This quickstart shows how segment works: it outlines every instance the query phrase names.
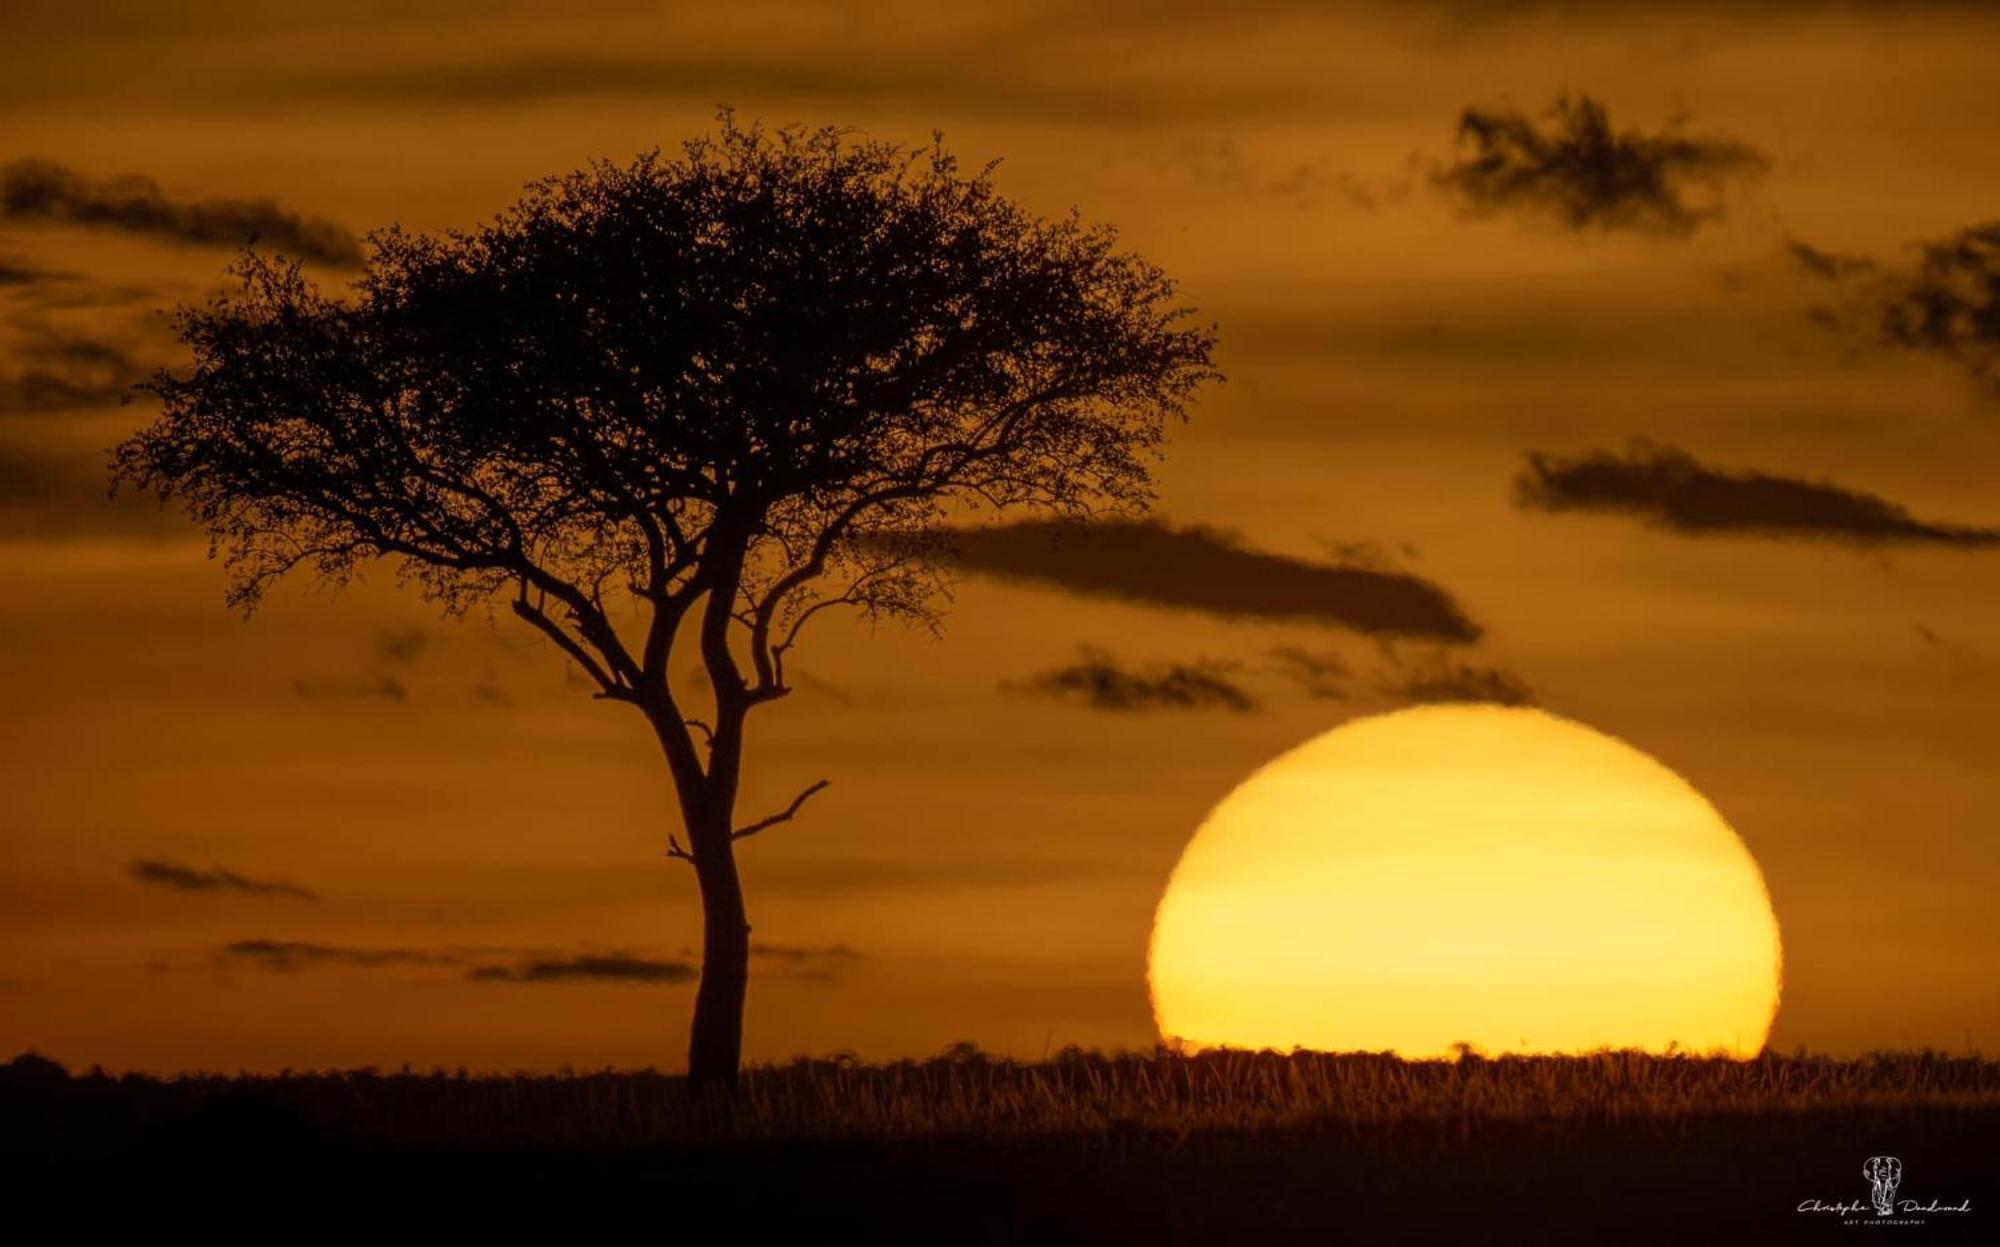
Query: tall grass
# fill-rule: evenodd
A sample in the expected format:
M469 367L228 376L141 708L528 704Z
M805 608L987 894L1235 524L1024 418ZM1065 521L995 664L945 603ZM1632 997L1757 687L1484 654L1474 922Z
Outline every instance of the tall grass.
M295 1114L314 1127L359 1140L443 1146L615 1146L764 1140L994 1138L1165 1131L1224 1131L1334 1124L1460 1123L1474 1120L1551 1121L1581 1125L1839 1109L1990 1108L2000 1105L2000 1062L1928 1051L1875 1053L1858 1059L1766 1054L1750 1061L1612 1051L1584 1056L1409 1061L1377 1054L1211 1052L1198 1055L1063 1053L1043 1063L992 1058L962 1045L933 1060L870 1064L841 1059L802 1060L747 1069L738 1100L726 1106L690 1102L679 1078L649 1071L548 1075L349 1071L232 1078L201 1074L168 1079L89 1077L40 1084L73 1125L140 1127L247 1100Z

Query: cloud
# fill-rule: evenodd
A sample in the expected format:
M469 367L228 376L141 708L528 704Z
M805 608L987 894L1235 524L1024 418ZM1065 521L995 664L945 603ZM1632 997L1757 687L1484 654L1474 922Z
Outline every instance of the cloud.
M184 244L238 247L254 241L283 253L337 267L354 268L362 264L362 247L350 231L332 222L302 215L265 198L173 200L152 180L135 174L97 180L45 159L20 159L0 167L0 219L22 222L42 222L112 230Z
M1205 527L1174 528L1154 520L1120 520L1081 527L1052 520L955 531L952 558L964 570L1086 595L1103 596L1146 605L1195 610L1226 617L1301 620L1338 626L1370 634L1421 637L1456 642L1475 641L1481 630L1444 589L1414 575L1371 567L1312 562L1246 548L1231 536Z
M0 293L12 307L27 309L30 314L48 311L123 307L144 300L162 300L175 293L186 293L185 284L174 282L157 284L101 281L76 271L44 269L20 261L0 259ZM9 323L17 327L23 322L18 313Z
M1359 671L1339 654L1314 652L1298 647L1280 647L1269 651L1278 675L1300 688L1309 698L1357 703L1384 702L1395 705L1464 701L1493 702L1509 705L1534 704L1534 692L1524 679L1503 667L1470 663L1456 658L1442 646L1428 646L1413 652L1388 642L1381 646L1380 661L1371 670Z
M18 315L8 320L13 359L7 371L0 371L0 414L39 414L118 405L125 400L134 384L149 374L123 346L103 338L76 333L32 315Z
M1727 183L1752 177L1769 166L1766 158L1751 147L1732 140L1613 130L1605 107L1591 97L1559 98L1546 128L1517 111L1466 109L1458 127L1459 144L1472 150L1434 175L1436 183L1479 215L1518 211L1550 217L1572 230L1624 230L1682 236L1723 215L1721 193Z
M484 705L500 708L513 708L517 703L515 697L489 675L473 687L470 694L474 700Z
M1706 466L1679 449L1640 443L1623 455L1598 450L1567 459L1535 451L1516 481L1518 505L1555 512L1578 510L1625 512L1653 525L1687 535L1740 534L1780 538L1821 539L1858 544L1906 543L1978 548L2000 544L2000 530L1915 520L1907 509L1874 495L1833 484L1748 470L1729 471Z
M108 496L106 470L101 450L57 450L36 446L10 445L0 439L0 539L60 540L95 537L166 537L189 532L186 521L151 498L127 492L114 499Z
M1866 258L1822 250L1795 237L1786 241L1786 251L1801 268L1812 275L1831 280L1876 269L1874 263Z
M1812 308L1811 318L1822 326L1899 348L1934 354L1960 365L1989 396L2000 397L2000 220L1970 226L1946 237L1919 245L1921 258L1913 265L1888 264L1871 258L1825 251L1799 239L1787 240L1787 251L1802 271L1833 284L1842 296L1840 306Z
M287 972L318 966L339 966L375 969L397 967L444 968L464 966L466 980L483 982L538 983L581 980L679 984L699 978L699 969L688 961L652 959L627 952L571 953L542 949L369 947L264 939L231 942L222 949L224 956L247 961L272 971ZM800 961L829 958L829 950L793 950ZM507 953L516 959L510 964L473 959Z
M863 954L843 943L820 946L802 946L753 942L749 952L753 959L767 960L779 964L782 977L809 982L833 982L845 966L861 959Z
M1355 209L1373 212L1386 203L1406 199L1413 186L1408 179L1371 183L1351 172L1333 167L1323 156L1273 167L1249 158L1233 137L1226 135L1218 138L1188 137L1175 147L1173 159L1196 185L1240 195L1265 198L1303 209L1323 207L1335 195Z
M1245 714L1256 709L1256 699L1228 677L1232 666L1204 660L1196 664L1156 664L1137 669L1125 668L1108 652L1087 646L1081 648L1076 662L1036 674L1018 687L1026 691L1061 697L1079 697L1093 709L1126 712L1162 709L1223 709Z
M377 638L375 648L377 656L384 662L402 665L413 663L434 645L435 639L432 632L419 626L383 633Z
M655 960L620 953L530 959L511 966L494 964L475 966L466 975L471 980L528 983L585 980L655 983L685 983L700 977L695 965L679 960Z
M341 965L373 968L389 966L415 966L432 967L458 964L460 959L451 953L405 948L372 948L265 939L234 941L223 948L224 955L245 960L271 971L291 971L318 965Z
M0 288L18 288L39 286L50 283L74 281L81 275L72 272L40 269L31 267L16 261L0 259Z
M1410 656L1398 652L1384 653L1388 676L1377 685L1382 693L1393 701L1408 704L1426 704L1452 702L1487 702L1513 706L1533 705L1536 699L1532 689L1519 675L1502 667L1465 663L1442 651L1432 651Z
M312 891L289 882L252 879L220 866L202 870L159 859L138 859L129 864L128 872L135 880L185 891L207 891L230 890L272 896L283 896L312 901L321 899Z
M1353 670L1346 660L1336 653L1318 653L1296 646L1281 646L1271 650L1270 655L1282 677L1298 685L1309 698L1320 700L1345 700L1350 695Z
M1922 261L1914 273L1893 284L1883 309L1882 332L1889 341L1901 347L1932 352L1957 361L1986 389L2000 396L2000 220L1968 228L1924 247Z
M311 680L301 678L293 680L293 691L299 698L310 701L380 699L396 704L406 703L409 695L407 687L393 676L382 675L341 679Z

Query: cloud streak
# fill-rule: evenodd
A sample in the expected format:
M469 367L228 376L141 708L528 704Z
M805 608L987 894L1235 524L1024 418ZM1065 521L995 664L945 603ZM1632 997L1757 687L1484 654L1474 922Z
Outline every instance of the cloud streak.
M1193 610L1224 617L1305 621L1341 627L1373 635L1408 636L1460 643L1476 641L1481 630L1443 588L1410 574L1371 567L1318 563L1246 548L1230 535L1202 527L1175 528L1153 520L1122 520L1080 526L1053 521L1032 521L997 527L960 530L953 534L953 561L966 571L1088 596L1101 596L1143 605Z
M119 405L130 394L132 386L148 372L123 347L102 338L75 333L33 316L16 316L7 322L13 339L14 369L0 373L0 414L40 414Z
M1878 496L1831 483L1748 470L1732 471L1704 465L1686 452L1670 447L1639 444L1623 455L1599 450L1568 458L1534 452L1516 480L1518 505L1551 512L1586 511L1624 513L1671 532L1689 535L1731 534L1796 539L1817 539L1856 544L1927 544L1966 548L2000 546L2000 529L1918 520L1905 508Z
M1461 116L1457 136L1466 153L1434 175L1436 184L1479 216L1521 211L1551 219L1572 230L1629 231L1684 236L1724 215L1720 196L1726 184L1756 176L1769 165L1757 150L1734 140L1613 130L1605 105L1585 95L1559 99L1545 127L1519 111L1467 109Z
M583 980L667 984L689 983L699 977L699 970L688 962L677 960L656 960L618 953L530 959L511 966L495 964L475 966L467 972L470 980L521 983L541 983Z
M650 958L627 952L579 953L522 950L511 963L472 959L483 953L487 958L506 950L353 946L288 940L252 939L233 942L223 947L223 955L276 973L323 967L384 968L464 968L464 979L475 982L538 983L582 981L677 984L698 979L699 968L686 960ZM826 960L826 950L786 950L795 961Z
M1018 686L1025 691L1063 698L1079 698L1092 709L1120 712L1217 709L1249 714L1257 708L1257 700L1231 677L1232 666L1205 660L1195 664L1169 663L1129 669L1104 650L1085 645L1074 662L1036 674Z
M160 859L138 859L129 864L128 874L137 881L183 891L209 892L230 891L314 901L321 899L317 893L291 882L253 879L218 865L203 870Z
M232 942L222 949L224 956L241 959L273 972L288 972L314 966L337 965L376 968L391 966L437 967L458 964L459 958L450 953L398 947L374 948L283 940L251 939Z
M783 977L808 982L832 982L837 980L846 966L862 958L862 954L843 942L822 946L806 946L753 942L750 949L751 958L775 963Z
M61 452L0 442L0 538L63 540L105 536L165 538L188 531L180 517L151 499L128 493L108 499L104 462L100 451Z
M1380 692L1391 700L1406 704L1427 704L1461 702L1495 703L1512 706L1534 705L1536 699L1533 690L1521 676L1502 667L1462 662L1443 652L1430 652L1417 655L1385 654L1388 675L1379 683Z
M1378 665L1361 672L1339 654L1315 652L1289 645L1268 651L1277 675L1313 700L1404 705L1450 702L1489 702L1507 705L1534 705L1534 691L1522 677L1503 667L1461 661L1443 646L1426 646L1413 652L1392 644L1383 644Z
M269 199L210 198L184 201L171 198L151 179L133 174L97 180L46 159L20 159L0 167L0 219L24 223L46 223L114 231L181 244L238 247L254 241L297 258L343 268L358 268L363 258L360 244L350 231L330 221L300 214Z

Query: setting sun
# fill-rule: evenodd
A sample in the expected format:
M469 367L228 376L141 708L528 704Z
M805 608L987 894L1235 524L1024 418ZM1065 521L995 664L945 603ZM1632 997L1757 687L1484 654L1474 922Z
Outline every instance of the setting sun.
M1740 838L1686 781L1630 745L1543 711L1482 705L1424 707L1358 720L1309 741L1260 768L1208 815L1179 862L1157 912L1148 972L1160 1034L1192 1047L1393 1051L1406 1057L1440 1057L1462 1042L1486 1052L1575 1052L1614 1048L1755 1054L1763 1045L1777 1005L1781 962L1778 926L1759 869Z

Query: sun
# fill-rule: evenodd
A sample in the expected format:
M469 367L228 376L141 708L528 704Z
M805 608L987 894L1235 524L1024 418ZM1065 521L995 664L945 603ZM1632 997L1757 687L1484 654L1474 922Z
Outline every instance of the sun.
M1570 1053L1612 1048L1754 1056L1765 1042L1778 1002L1782 958L1778 926L1761 873L1744 843L1701 795L1667 767L1615 738L1540 710L1481 705L1421 707L1353 721L1293 749L1256 771L1211 812L1186 848L1158 907L1148 963L1153 1009L1162 1037L1186 1047L1391 1051L1412 1059L1444 1056L1465 1043L1480 1051Z

